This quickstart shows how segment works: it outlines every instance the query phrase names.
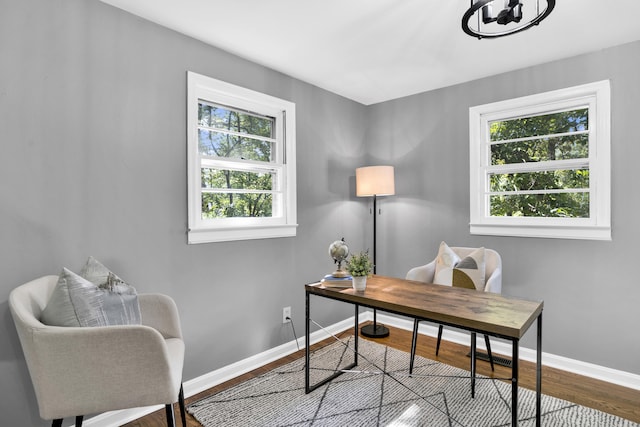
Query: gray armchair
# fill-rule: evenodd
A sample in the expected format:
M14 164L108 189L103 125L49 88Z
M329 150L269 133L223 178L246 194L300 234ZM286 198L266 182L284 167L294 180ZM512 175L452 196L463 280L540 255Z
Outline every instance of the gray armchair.
M185 348L176 305L170 297L158 294L139 294L139 301L143 325L133 325L97 327L61 327L44 325L39 319L57 283L58 276L45 276L20 286L12 291L9 297L10 309L15 323L35 392L41 417L46 420L53 420L52 426L60 426L64 417L76 417L76 426L81 426L84 415L114 410L161 404L165 404L168 427L174 427L173 403L179 402L184 427L186 422L182 384L182 373Z
M502 281L502 263L500 255L494 250L490 249L485 249L485 292L501 293ZM406 274L406 279L428 283L433 283L436 267L436 259L427 264L413 268ZM418 333L419 320L415 318L414 323L409 370L411 374L413 370ZM478 248L456 247L450 247L460 258L464 258ZM485 342L492 371L494 367L489 338L485 335ZM438 354L443 330L443 326L439 325L436 349L436 357ZM471 334L475 337L475 332Z

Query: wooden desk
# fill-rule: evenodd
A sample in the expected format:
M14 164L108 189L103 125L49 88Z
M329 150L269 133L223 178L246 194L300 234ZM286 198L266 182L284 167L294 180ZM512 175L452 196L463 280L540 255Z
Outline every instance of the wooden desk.
M354 304L355 308L355 339L354 362L344 369L350 369L357 365L358 331L358 315L360 306L434 322L470 331L507 339L512 342L512 426L518 426L518 375L519 341L537 318L536 410L536 425L540 427L541 401L541 368L542 320L543 302L524 300L491 293L380 276L368 277L366 291L358 292L351 288L325 288L319 283L305 285L306 336L305 347L306 352L305 383L306 394L341 374L337 372L314 385L309 384L311 299L313 295ZM472 390L475 386L475 342L472 342L471 372Z

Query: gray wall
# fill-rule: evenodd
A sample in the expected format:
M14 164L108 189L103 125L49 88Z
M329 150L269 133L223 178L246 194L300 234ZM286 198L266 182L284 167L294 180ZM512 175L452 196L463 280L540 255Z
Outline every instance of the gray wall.
M7 303L10 289L45 274L58 274L63 265L78 272L88 256L92 254L141 291L171 294L179 307L187 349L184 374L185 381L294 339L290 327L281 325L282 307L291 305L298 335L303 333L304 297L303 284L319 279L334 267L326 251L331 241L343 236L355 247L361 246L366 232L366 202L355 198L352 186L355 169L362 162L366 109L361 105L228 54L94 0L1 1L0 27L0 410L3 426L41 426L34 395ZM187 69L297 103L298 231L295 238L194 245L186 245L186 75ZM338 307L318 318L328 324L353 315L350 307Z
M637 329L640 324L640 284L637 273L637 248L640 237L638 218L640 203L636 172L640 149L638 142L638 106L640 102L640 41L598 52L512 72L372 106L368 110L367 140L369 153L376 158L387 159L396 166L396 197L388 199L387 214L379 224L387 234L380 246L395 250L382 256L390 275L403 276L409 267L434 258L441 239L455 246L483 246L496 249L503 257L503 293L545 301L543 347L546 352L629 372L640 374L640 336ZM469 234L469 137L468 110L471 106L603 80L611 80L612 224L612 241L594 241L478 236ZM523 344L535 349L535 332L530 332Z
M0 357L0 411L7 426L47 425L39 419L33 391L6 301L12 288L44 274L57 274L63 265L78 271L89 254L95 256L143 292L161 292L173 296L180 310L187 347L184 376L185 381L293 339L290 329L281 325L281 307L291 306L299 335L303 330L303 284L317 279L333 267L326 251L331 240L345 236L353 251L371 246L371 224L366 201L354 196L354 168L367 164L388 163L396 166L397 196L381 199L382 214L379 224L379 273L403 276L410 267L432 259L440 239L455 244L484 245L501 251L505 261L504 293L545 300L545 351L640 374L638 362L637 311L632 306L640 297L634 273L633 250L638 234L634 221L639 199L630 174L639 149L632 135L634 114L640 95L634 72L640 65L640 43L368 107L246 61L93 0L0 0ZM613 242L597 242L469 236L468 230L468 106L606 78L613 80ZM197 245L186 245L186 70L193 71L289 100L297 104L298 235L294 238ZM329 324L351 315L351 308L322 304L317 319Z

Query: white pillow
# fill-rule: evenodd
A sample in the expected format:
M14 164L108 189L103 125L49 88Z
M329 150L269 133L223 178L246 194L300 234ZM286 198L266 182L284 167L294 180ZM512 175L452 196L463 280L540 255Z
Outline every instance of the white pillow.
M436 284L447 285L451 286L453 282L453 270L456 265L461 259L443 240L439 247L438 254L436 258L436 265L433 283Z

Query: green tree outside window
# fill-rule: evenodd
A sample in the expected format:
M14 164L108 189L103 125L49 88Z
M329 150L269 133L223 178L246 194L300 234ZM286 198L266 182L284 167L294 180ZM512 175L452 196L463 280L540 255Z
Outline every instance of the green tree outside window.
M199 103L198 120L198 138L200 155L204 157L235 159L253 164L257 162L267 164L274 162L275 143L273 137L274 119L207 103ZM266 169L262 172L231 169L202 167L201 172L202 198L202 219L245 217L271 217L273 213L273 205L275 174Z
M559 217L588 218L590 213L589 186L589 168L578 168L564 169L552 163L563 160L589 159L588 108L583 108L543 115L490 122L489 127L491 166L497 166L489 176L490 204L490 216ZM548 170L499 173L500 166L536 163L548 162Z

